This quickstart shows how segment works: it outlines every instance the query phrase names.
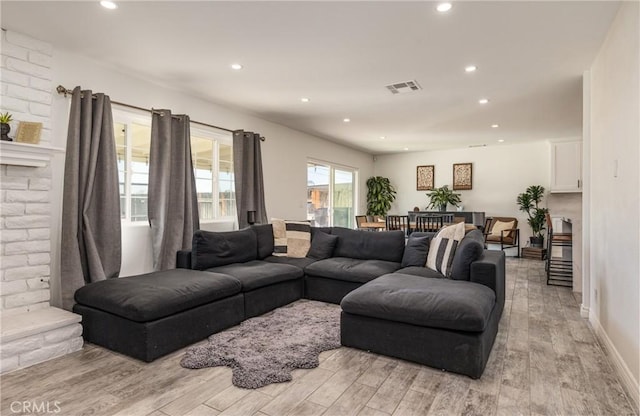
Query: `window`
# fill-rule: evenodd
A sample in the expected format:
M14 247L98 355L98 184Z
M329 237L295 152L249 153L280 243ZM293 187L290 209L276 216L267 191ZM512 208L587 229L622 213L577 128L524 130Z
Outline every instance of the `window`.
M307 218L316 226L338 226L352 228L354 219L355 193L356 173L355 169L336 166L323 162L310 161L307 165Z
M191 125L191 146L200 220L202 222L224 219L233 220L236 214L235 195L231 134L210 128ZM120 191L121 218L132 223L146 223L148 219L148 186L151 121L150 115L114 109L114 129L116 145Z
M130 220L132 222L147 222L148 180L149 154L150 148L150 118L146 124L144 119L130 119L125 121L115 121L114 128L118 161L119 185L120 191L121 218Z
M215 132L192 128L191 133L192 158L194 167L200 220L204 221L225 218L235 218L236 213L234 176L231 135L227 133L223 134Z

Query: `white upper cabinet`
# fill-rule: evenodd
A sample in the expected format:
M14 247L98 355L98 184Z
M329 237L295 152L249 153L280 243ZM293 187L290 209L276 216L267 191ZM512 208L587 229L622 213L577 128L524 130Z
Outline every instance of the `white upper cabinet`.
M582 141L571 141L569 142L554 142L550 143L551 149L551 181L550 192L555 193L559 193L582 192Z

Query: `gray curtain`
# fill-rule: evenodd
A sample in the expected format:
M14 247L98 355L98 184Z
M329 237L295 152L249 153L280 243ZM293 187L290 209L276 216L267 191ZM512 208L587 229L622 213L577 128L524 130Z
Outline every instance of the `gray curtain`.
M152 116L151 141L149 164L148 216L152 232L153 266L155 271L175 268L177 251L191 248L192 237L195 230L199 229L199 219L196 188L191 154L189 117L185 115L172 115L170 110L154 110Z
M268 222L265 205L263 176L261 152L261 136L256 133L237 130L233 134L233 152L235 179L236 203L239 229L248 226L248 211L255 211L255 217L256 223L265 224Z
M90 90L81 91L80 87L76 87L72 94L66 151L64 181L61 244L61 287L63 308L70 310L74 303L73 296L76 290L88 283L119 276L121 262L121 223L118 172L110 97L103 94L93 94Z

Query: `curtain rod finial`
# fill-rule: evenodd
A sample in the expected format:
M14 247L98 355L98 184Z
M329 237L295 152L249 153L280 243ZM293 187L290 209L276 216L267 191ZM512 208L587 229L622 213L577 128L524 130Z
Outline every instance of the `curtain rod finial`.
M63 94L65 97L66 99L68 92L68 91L64 86L60 85L57 86L56 90L58 93L59 94Z

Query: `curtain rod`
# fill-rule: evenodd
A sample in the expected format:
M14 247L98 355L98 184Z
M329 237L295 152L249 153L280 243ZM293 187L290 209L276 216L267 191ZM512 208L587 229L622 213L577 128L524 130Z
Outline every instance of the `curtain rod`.
M158 113L156 110L143 108L138 106L133 105L115 101L112 100L111 103L114 104L134 109L144 111L151 113ZM217 129L233 133L235 131L229 129L214 125L197 121L191 120L189 122L196 124ZM62 85L58 85L56 91L61 95L67 96L72 94L73 90L68 89ZM265 138L261 136L260 140L265 142Z

